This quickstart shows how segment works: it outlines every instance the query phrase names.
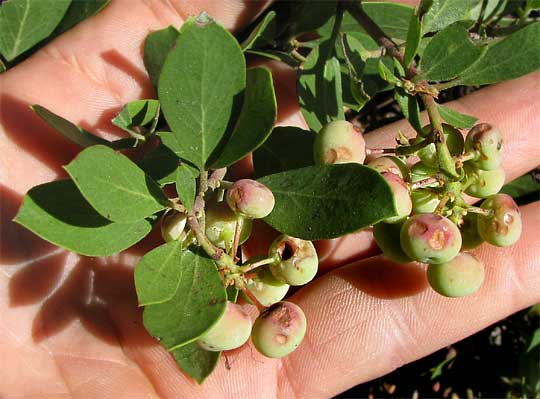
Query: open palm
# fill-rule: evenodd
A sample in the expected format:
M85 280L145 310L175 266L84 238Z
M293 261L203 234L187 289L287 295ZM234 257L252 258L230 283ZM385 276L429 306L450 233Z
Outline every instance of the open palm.
M513 247L503 249L481 246L476 252L488 267L485 285L474 295L460 299L447 299L429 290L422 265L396 265L379 256L367 257L373 253L373 241L369 232L361 232L340 239L318 243L323 268L331 271L297 292L291 299L303 306L310 325L302 346L286 359L278 360L264 358L249 345L229 353L202 387L183 375L170 355L144 330L133 286L132 268L143 252L142 247L110 258L84 258L53 247L11 222L26 191L35 185L66 176L61 167L76 154L77 148L44 126L27 106L36 102L90 130L109 138L117 133L109 121L127 101L154 96L142 63L142 43L147 33L171 24L179 26L185 18L204 10L231 29L244 25L266 6L262 3L242 1L116 0L100 14L57 39L28 60L0 76L0 104L1 202L0 349L1 363L0 396L6 398L121 398L164 397L187 398L303 398L330 397L353 385L381 375L469 335L510 314L540 300L540 247L538 243L540 203L523 207L524 232L521 241ZM534 74L482 90L451 104L457 109L498 125L506 135L505 167L509 181L536 166L540 152L540 98L540 74ZM304 126L295 100L293 71L272 64L279 105L279 124ZM389 146L398 128L405 132L410 130L406 123L397 123L367 136L368 147ZM148 239L145 246L152 246L152 237Z

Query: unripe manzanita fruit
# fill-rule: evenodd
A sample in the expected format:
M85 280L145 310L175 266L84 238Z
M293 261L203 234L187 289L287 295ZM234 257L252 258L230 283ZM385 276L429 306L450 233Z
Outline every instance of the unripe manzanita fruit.
M263 184L251 179L242 179L237 181L227 190L226 201L232 210L242 216L251 219L259 219L268 216L273 210L275 203L274 196L270 189Z
M269 249L268 257L273 257L277 260L269 266L272 273L278 280L293 286L306 284L314 278L318 269L318 257L314 246L312 242L285 235L281 235L272 243Z
M231 302L227 302L225 312L215 325L213 326L198 339L198 345L204 349L210 351L222 351L235 349L243 345L249 338L251 333L252 325L250 317L242 310L240 306Z
M473 213L469 213L463 217L459 228L461 232L462 240L462 250L468 250L473 249L481 245L484 241L478 232L477 224L478 222L478 215Z
M406 183L397 175L392 173L386 172L388 173L382 173L382 176L386 179L392 190L393 195L394 199L394 204L397 212L397 216L390 217L384 220L384 222L389 223L397 223L405 219L411 213L412 209L412 202L408 187Z
M465 143L465 148L467 152L475 152L475 158L469 162L480 169L487 170L492 170L500 167L502 161L503 141L502 135L499 129L487 123L480 123L472 128L467 135Z
M187 215L183 213L171 210L171 211L165 213L161 221L161 231L163 239L167 242L182 239L185 235L185 231L187 220Z
M405 253L411 258L417 261L430 264L436 264L446 262L455 257L459 252L462 243L460 231L457 226L448 219L440 215L429 213L414 215L403 224L400 234L400 239L401 245Z
M253 272L257 275L252 279L248 280L246 287L263 306L270 306L282 300L288 292L290 286L275 278L267 265L256 268ZM246 297L249 302L251 301Z
M307 324L305 315L301 308L297 305L291 302L283 301L273 305L261 313L253 325L251 336L253 344L258 351L265 356L272 358L280 358L286 356L297 348L300 344L305 336Z
M315 163L320 165L327 164L356 163L362 164L365 159L365 142L361 133L350 122L339 120L328 123L322 128L320 132L316 135L314 145L314 159Z
M481 208L492 211L492 216L479 216L478 221L478 232L483 239L493 245L503 247L512 245L517 242L521 234L522 228L522 223L519 208L513 199L508 194L497 194L488 198L482 203Z
M367 166L381 173L389 172L397 175L404 180L408 181L410 177L410 172L408 167L405 162L398 158L394 156L381 156L371 161Z
M467 176L467 180L471 182L467 187L465 191L468 194L474 197L481 198L485 198L498 193L504 184L505 178L505 173L503 169L499 168L491 170L482 170L466 164L465 169Z
M377 244L385 256L397 263L408 263L414 261L402 250L400 242L400 234L402 223L390 224L381 222L373 226L373 234Z
M484 264L473 255L465 252L461 252L451 260L445 263L428 265L427 276L431 287L440 294L449 297L461 297L472 294L479 289L484 280Z
M236 223L240 223L240 237L239 244L243 243L250 237L252 226L252 221L236 214L229 207L225 201L220 202L208 201L205 211L205 233L209 240L215 245L221 248L230 248L233 246Z
M464 140L463 136L459 130L447 124L443 124L444 135L446 139L446 143L451 154L454 155L458 155L462 154L464 147ZM432 143L418 151L418 155L422 162L428 166L434 168L438 167L438 158L435 144ZM429 131L430 127L429 125L423 128Z
M411 193L412 205L412 211L414 214L427 213L433 213L441 201L438 194L428 189L416 189Z

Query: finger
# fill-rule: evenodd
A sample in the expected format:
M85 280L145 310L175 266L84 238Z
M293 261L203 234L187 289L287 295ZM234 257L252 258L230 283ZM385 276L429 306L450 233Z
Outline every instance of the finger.
M147 34L170 24L178 26L189 16L195 15L204 10L231 29L238 28L263 10L269 1L247 2L237 0L215 1L155 0L141 1L119 0L113 2L100 13L55 40L29 59L0 76L0 101L2 105L0 116L0 148L4 165L0 178L15 191L22 194L35 185L52 179L62 172L60 165L67 163L78 149L47 128L27 107L31 104L38 103L91 131L109 138L120 133L109 121L126 102L137 99L153 97L154 93L145 71L142 58L142 47Z
M540 203L534 203L523 208L524 229L522 239L514 247L506 248L481 247L476 253L486 266L486 279L482 288L474 295L457 299L444 298L428 288L424 268L418 265L396 265L378 257L367 259L334 271L302 290L292 298L305 310L309 325L307 336L297 351L283 361L284 371L290 376L283 398L293 392L298 397L329 397L354 385L374 378L463 338L520 309L540 301L540 248L538 244L538 225L540 221Z

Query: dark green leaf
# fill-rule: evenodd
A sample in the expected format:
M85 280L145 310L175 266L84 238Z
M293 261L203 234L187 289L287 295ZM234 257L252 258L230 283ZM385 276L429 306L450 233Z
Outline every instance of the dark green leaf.
M484 49L477 47L469 40L468 31L459 25L452 25L437 33L431 40L425 49L420 64L420 68L422 73L421 77L431 81L446 81L454 78L476 62L482 55Z
M167 147L163 145L160 145L148 153L147 153L143 159L139 164L140 168L161 186L173 183L176 181L176 173L180 160L176 154Z
M533 201L540 200L540 181L536 180L532 175L533 174L528 173L510 182L501 188L501 192L509 195L516 199L523 197L530 196Z
M264 57L269 59L278 61L283 62L290 66L294 67L298 66L299 62L295 59L288 53L282 51L270 49L259 49L255 50L249 50L245 52L248 54L252 54L257 56Z
M179 241L171 241L160 246L145 254L136 266L134 274L135 284L139 306L144 306L162 303L171 300L177 291L180 280L177 278L178 270L185 267L185 262L191 262L193 259L193 253L182 250L182 243Z
M417 15L413 14L410 19L408 31L405 51L404 58L404 63L407 68L414 58L417 52L420 42L422 35L422 26L419 18Z
M538 43L540 43L540 22L536 22L525 27L515 32L498 42L489 45L487 50L481 58L461 75L455 84L468 85L479 85L490 84L519 77L540 68L540 57L538 53Z
M221 352L213 352L204 350L196 343L190 343L176 349L171 352L179 366L185 373L194 379L200 384L211 374L217 365L221 355Z
M333 46L333 42L325 42L311 51L299 73L297 89L301 110L305 120L308 125L312 130L317 132L326 124L334 120L340 120L344 119L342 98L341 75L339 62L336 57L330 56Z
M176 190L180 200L183 205L189 210L190 212L193 206L196 194L196 179L199 174L197 169L183 162L178 168L176 174Z
M33 105L32 110L44 121L51 127L61 134L66 138L82 147L87 147L98 144L109 146L112 144L108 141L96 136L89 132L79 127L67 120L57 115L45 108L39 105Z
M178 39L179 31L171 25L169 27L156 31L148 35L145 41L144 48L144 64L153 85L157 87L159 78L163 65L168 54Z
M363 82L361 78L363 74L369 54L360 41L353 36L348 34L341 36L340 45L336 47L336 52L339 59L343 59L343 62L347 67L348 74L342 73L342 82L343 100L346 105L358 112L369 101L371 97L365 90Z
M168 201L156 182L147 175L135 164L125 156L105 146L98 145L87 148L83 151L69 164L65 168L87 201L102 215L110 220L118 222L131 222L145 218L163 209L168 205Z
M303 0L290 2L291 7L290 13L291 21L286 21L292 28L291 35L297 36L302 33L311 32L315 31L323 26L327 26L329 22L333 25L332 16L335 15L336 9L336 0L321 1ZM331 25L329 29L331 30Z
M266 142L258 149L253 154L253 159L256 176L260 177L292 169L296 169L308 166L313 165L313 152L314 134L301 128L289 126L290 127L276 127Z
M264 220L278 231L300 238L310 240L335 238L371 225L387 217L395 215L395 207L392 191L382 176L374 170L362 165L352 163L348 164L313 166L292 170L260 178L259 181L271 189L275 197L276 203L272 213Z
M213 261L201 253L195 253L186 249L183 258L182 267L178 267L173 270L177 273L168 276L177 287L175 295L168 301L162 303L146 306L143 315L144 326L154 336L159 338L162 345L170 351L195 340L217 322L224 312L227 298L220 275Z
M248 37L242 42L241 46L244 51L265 47L272 44L276 35L276 15L275 11L270 11L265 15L263 19L255 28Z
M245 58L235 38L219 24L203 16L196 20L190 19L183 26L175 46L168 55L162 69L158 85L158 93L163 113L176 139L178 154L181 158L191 162L202 170L213 152L227 133L241 107L241 95L246 86Z
M5 2L0 7L0 27L1 32L0 39L0 52L7 61L11 61L24 52L28 50L51 34L55 28L60 22L65 14L72 0L57 0L50 2L39 0L11 0Z
M259 147L267 138L271 131L277 116L277 106L272 79L271 71L266 68L260 67L247 70L247 87L244 95L242 111L236 123L231 137L226 144L217 160L213 162L212 168L216 169L229 166L242 158Z
M481 0L434 0L432 5L428 12L425 14L423 22L423 28L424 34L441 30L455 22L465 18L469 13Z
M73 0L70 5L60 24L56 28L52 36L57 36L73 27L84 20L98 13L109 4L111 0Z
M478 118L460 113L448 107L439 104L439 113L442 118L449 124L455 127L462 129L466 128L470 128L477 122Z
M159 101L155 100L139 100L127 103L119 114L111 121L114 125L132 134L140 135L142 134L140 128L150 124L152 125L146 130L150 133L152 133L156 126L159 117L160 107Z
M145 219L130 223L113 223L106 219L95 211L82 196L75 185L71 180L61 180L37 186L31 189L24 198L22 206L14 220L42 238L56 245L86 256L110 256L132 246L146 236L151 230L151 224Z
M416 96L412 96L408 94L401 88L396 88L395 94L395 98L397 102L405 117L416 131L423 135L422 125L419 106L418 101Z
M382 58L379 58L378 67L379 76L385 81L386 81L391 84L396 85L400 85L401 81L400 80L387 65L383 62Z

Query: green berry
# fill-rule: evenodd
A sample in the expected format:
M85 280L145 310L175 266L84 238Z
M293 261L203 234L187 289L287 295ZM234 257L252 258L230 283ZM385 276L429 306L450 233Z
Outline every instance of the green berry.
M432 288L441 295L449 297L461 297L472 294L479 289L483 282L484 278L484 264L472 254L462 252L451 260L445 263L428 265L427 273L428 281Z
M327 164L356 163L362 164L365 159L365 142L361 133L350 122L339 120L331 122L324 126L316 136L314 144L314 159L315 163L320 165Z
M198 339L199 346L206 350L216 352L235 349L243 345L249 338L251 333L252 325L250 317L244 312L240 306L231 302L227 302L224 314L220 318L217 323L213 326Z
M233 211L246 218L253 219L258 219L266 217L272 212L275 202L273 194L265 185L254 180L248 179L242 179L237 181L227 190L226 199L227 203Z
M405 253L411 258L417 261L430 264L436 264L449 261L457 255L461 247L462 242L461 235L457 226L448 219L440 215L426 213L422 214L414 215L403 224L400 234L400 239L401 245Z
M428 189L415 189L411 194L412 204L412 211L414 214L427 213L433 213L441 201L438 194Z
M443 129L449 151L453 155L458 155L462 154L464 147L464 140L463 136L459 130L447 124L443 124ZM432 143L418 151L418 155L422 162L428 166L434 168L438 168L438 158L435 144ZM430 130L430 125L424 127L424 130Z
M273 305L261 313L253 325L251 336L253 344L258 351L265 356L272 358L280 358L285 356L292 352L301 344L306 332L307 322L304 313L300 307L294 303L283 301Z
M187 214L171 210L165 213L161 220L161 231L163 239L167 242L176 240L180 240L184 238L186 234L185 229L186 231Z
M505 173L503 169L499 168L491 170L486 170L476 169L474 166L465 164L465 168L467 179L470 183L464 192L474 197L481 198L485 198L498 193L504 184L505 178Z
M386 256L393 261L399 263L408 263L414 261L409 257L407 256L401 247L400 242L400 231L403 223L389 224L380 222L373 227L373 232L375 240L377 244L385 256Z
M271 272L268 266L262 266L257 268L253 271L257 276L247 281L246 287L263 306L270 306L282 300L288 292L290 286L276 279ZM246 295L247 300L251 302L247 297Z
M474 152L475 158L469 162L476 166L477 168L485 170L491 170L499 168L502 162L503 142L502 134L498 128L486 123L482 123L473 127L469 132L466 138L465 145L466 152Z
M519 209L513 198L506 194L497 194L488 198L482 203L481 208L492 211L492 216L484 216L480 215L478 219L478 231L481 237L490 244L501 247L510 246L517 242L521 234L522 228L522 223Z
M467 213L462 219L462 221L459 227L462 237L462 250L468 250L473 249L481 245L484 241L480 236L478 232L477 226L478 220L478 215L473 213Z
M387 223L397 223L404 220L412 212L412 202L408 186L398 175L388 172L381 175L386 179L392 190L394 201L394 203L397 214L396 216L390 217L383 221Z
M206 235L211 242L218 247L227 249L232 248L234 241L234 236L237 222L240 226L240 237L239 244L243 243L250 237L252 226L252 221L235 214L225 202L216 202L210 199L205 210L205 231Z
M371 168L378 171L380 173L384 173L389 172L397 175L404 180L408 181L410 177L410 172L408 167L405 162L398 158L394 156L381 156L371 161L368 165Z
M318 257L314 246L312 242L296 238L286 235L281 235L270 245L268 257L274 257L277 261L269 266L272 273L278 280L293 286L306 284L314 278L318 269Z

